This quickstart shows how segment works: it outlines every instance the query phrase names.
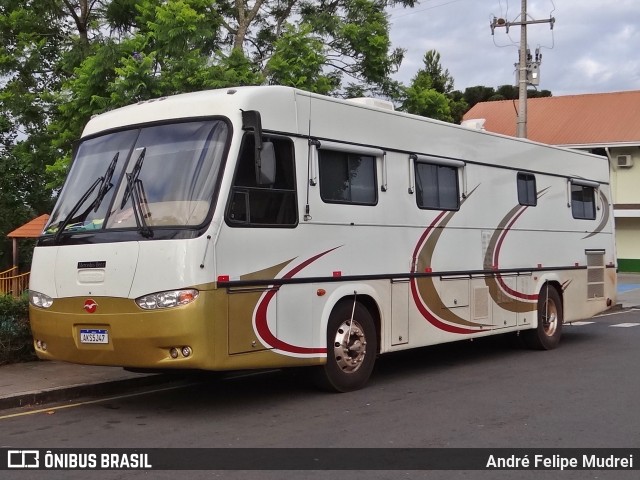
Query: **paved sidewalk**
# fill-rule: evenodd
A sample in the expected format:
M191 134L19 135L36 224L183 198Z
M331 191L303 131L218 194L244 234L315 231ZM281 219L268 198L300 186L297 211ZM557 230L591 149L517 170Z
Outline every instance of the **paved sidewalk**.
M70 400L81 397L122 393L122 392L180 380L179 376L156 374L144 374L129 372L119 367L107 367L80 365L54 361L35 361L0 366L0 410L38 404Z
M37 361L0 366L0 410L38 404L66 401L81 397L116 394L157 385L186 381L188 376L132 373L118 367L89 366L49 361ZM640 274L618 274L618 295L617 302L621 308L640 308Z
M618 282L617 303L623 308L631 308L636 307L640 308L640 273L618 273Z

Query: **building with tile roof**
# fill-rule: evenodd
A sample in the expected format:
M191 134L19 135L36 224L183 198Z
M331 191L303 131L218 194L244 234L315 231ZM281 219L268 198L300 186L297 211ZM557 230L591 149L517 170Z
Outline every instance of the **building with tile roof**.
M640 90L620 92L536 98L529 99L527 105L527 131L529 140L560 146L579 149L607 156L610 162L612 199L614 206L619 271L640 272ZM478 103L466 113L463 120L484 119L484 130L511 136L516 136L517 100Z

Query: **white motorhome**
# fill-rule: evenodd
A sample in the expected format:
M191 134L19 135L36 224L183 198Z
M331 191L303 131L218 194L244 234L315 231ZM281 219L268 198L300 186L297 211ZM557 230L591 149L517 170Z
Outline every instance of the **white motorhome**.
M343 392L363 386L370 375L377 355L421 346L517 331L531 347L547 349L557 346L564 323L596 315L613 305L616 288L615 251L607 159L393 111L378 103L339 100L285 87L242 87L178 95L140 103L96 116L87 124L56 206L34 252L30 287L32 328L38 357L88 364L117 365L129 368L225 370L309 365L326 387Z

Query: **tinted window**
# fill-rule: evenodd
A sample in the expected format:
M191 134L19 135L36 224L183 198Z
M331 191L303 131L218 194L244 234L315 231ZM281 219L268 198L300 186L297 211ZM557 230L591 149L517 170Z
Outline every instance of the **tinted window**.
M416 198L417 204L420 208L429 209L454 210L459 209L458 168L449 166L415 162L416 189Z
M533 206L537 205L536 184L535 177L533 174L519 173L517 175L517 184L518 198L520 205L524 205Z
M253 134L245 134L239 156L226 217L228 223L232 226L268 226L275 227L282 226L289 227L297 225L297 199L295 185L295 168L293 143L289 138L271 137L266 137L262 140L273 143L276 160L275 176L274 183L270 185L258 185L256 177L255 150L255 142Z
M149 126L116 132L85 140L80 146L68 178L46 232L55 234L66 220L65 232L79 232L100 230L137 228L134 210L138 208L148 226L179 227L191 227L204 224L216 195L228 139L228 127L224 121L211 120ZM127 180L127 174L139 195L136 205Z
M322 200L328 203L346 203L364 205L375 205L377 201L376 174L376 164L374 156L361 155L344 152L325 150L319 150L319 159L320 192Z
M596 218L595 192L595 188L587 186L572 184L571 187L571 204L573 217L577 219L587 219L592 220Z

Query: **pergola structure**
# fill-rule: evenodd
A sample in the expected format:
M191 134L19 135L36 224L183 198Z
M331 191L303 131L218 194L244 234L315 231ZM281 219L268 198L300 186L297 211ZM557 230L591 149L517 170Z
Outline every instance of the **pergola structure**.
M28 287L29 278L30 272L19 274L18 269L18 246L17 241L21 238L36 238L40 236L50 216L45 214L34 219L6 235L13 240L13 267L6 271L0 273L0 295L4 295L9 294L19 298Z
M18 255L17 240L20 238L38 238L41 234L49 218L49 214L43 214L14 230L7 235L7 237L12 239L13 243L13 265L15 269L18 265Z

